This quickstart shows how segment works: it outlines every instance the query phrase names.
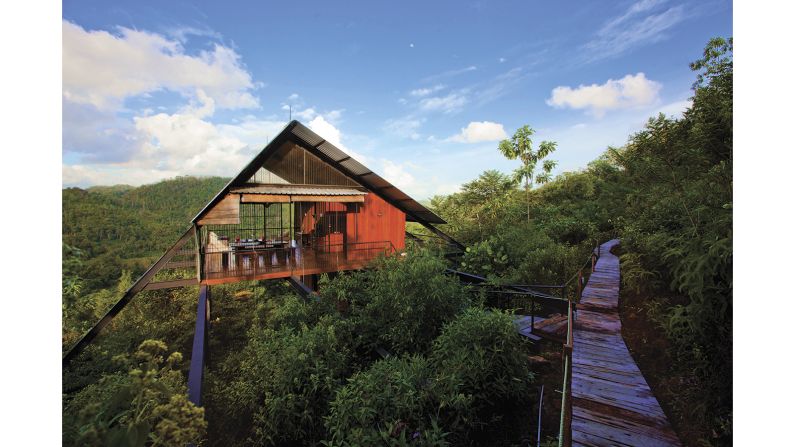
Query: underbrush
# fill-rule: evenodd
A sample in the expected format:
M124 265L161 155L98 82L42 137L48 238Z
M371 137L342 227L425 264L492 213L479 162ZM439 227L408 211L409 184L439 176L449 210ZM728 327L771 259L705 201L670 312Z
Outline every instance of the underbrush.
M712 446L731 445L731 410L707 405L713 398L707 395L713 387L698 373L698 364L690 361L687 356L679 356L664 328L670 308L687 302L684 297L669 294L663 295L647 291L639 294L629 289L621 289L620 311L622 323L622 334L632 355L680 439L687 446Z

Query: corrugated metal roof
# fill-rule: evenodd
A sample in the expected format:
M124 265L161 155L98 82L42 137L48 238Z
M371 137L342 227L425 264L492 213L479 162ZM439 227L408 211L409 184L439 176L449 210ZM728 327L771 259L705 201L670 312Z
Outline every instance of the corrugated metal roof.
M368 193L350 188L329 187L307 186L283 185L258 185L256 186L249 186L232 188L230 192L234 193L253 194L291 195L314 195L337 196L364 195Z
M373 172L346 153L324 139L296 120L292 121L234 178L194 217L193 222L198 221L202 216L225 196L233 187L242 187L260 168L265 160L286 141L293 140L308 150L331 161L335 167L364 187L382 197L405 213L407 221L412 221L431 224L446 224L444 220L422 205L411 198L389 182Z
M407 214L407 221L414 221L420 219L430 223L442 224L446 223L445 221L396 187L357 161L349 155L324 139L298 121L291 129L291 133L305 142L315 150L337 163L337 167L348 172L358 182L370 190L385 198Z

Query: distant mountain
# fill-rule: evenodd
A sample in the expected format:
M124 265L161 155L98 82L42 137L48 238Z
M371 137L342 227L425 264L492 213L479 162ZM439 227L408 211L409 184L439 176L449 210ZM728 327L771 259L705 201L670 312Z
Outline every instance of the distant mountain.
M191 220L201 209L230 179L219 177L178 177L153 184L134 187L128 185L98 186L87 188L66 188L62 190L63 243L79 248L86 253L81 276L88 281L91 288L109 287L117 280L123 269L132 270L135 275L139 274L172 244L188 226Z

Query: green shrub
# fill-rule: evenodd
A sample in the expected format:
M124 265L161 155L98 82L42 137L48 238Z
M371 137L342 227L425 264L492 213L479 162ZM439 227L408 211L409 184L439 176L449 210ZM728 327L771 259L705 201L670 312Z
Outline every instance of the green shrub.
M347 335L340 333L337 319L326 315L312 328L305 325L295 330L285 327L277 331L267 328L253 330L237 380L229 384L224 392L225 398L223 403L232 418L251 419L250 441L257 445L309 444L316 443L324 434L322 417L326 414L328 402L336 388L342 385L345 377L349 374L350 351L347 347Z
M408 445L442 446L447 445L442 432L432 415L434 407L431 387L432 371L427 360L419 355L401 358L393 357L374 363L368 370L355 374L346 385L337 391L331 404L331 410L326 422L330 438L324 443L329 446Z
M581 246L571 246L557 242L540 228L532 224L523 223L512 227L506 228L483 241L475 243L467 248L461 263L462 270L483 276L495 283L510 283L559 284L565 280L564 276L578 269L587 257L593 244L585 243Z
M377 262L373 269L353 274L341 275L332 281L323 281L321 288L322 299L337 303L351 317L361 348L367 352L381 345L395 354L425 352L444 324L452 319L470 304L470 296L457 279L444 273L446 266L444 260L423 252L414 252L405 257L387 257Z
M330 315L334 313L334 308L332 303L328 300L319 300L315 298L306 299L293 294L283 297L280 304L268 308L264 310L258 308L258 313L261 319L261 323L270 328L276 330L287 328L295 330L300 330L303 325L312 326L318 322L324 315Z
M162 341L145 340L132 356L118 356L115 360L129 369L128 375L114 374L103 377L98 384L88 386L75 395L65 406L64 431L64 444L87 446L159 446L197 444L202 440L207 427L203 409L188 401L184 377L180 371L173 369L182 359L181 353L175 352L163 359L168 347Z
M511 314L472 307L443 328L442 333L434 342L430 360L436 372L436 382L435 389L444 426L462 435L473 429L479 429L500 418L501 414L496 408L527 399L533 376L529 368L523 338L517 334Z

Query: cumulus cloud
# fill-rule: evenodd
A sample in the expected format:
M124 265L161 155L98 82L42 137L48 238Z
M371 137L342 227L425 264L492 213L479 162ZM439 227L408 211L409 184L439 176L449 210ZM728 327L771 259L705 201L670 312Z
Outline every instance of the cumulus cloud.
M93 163L114 162L122 162L128 160L141 144L144 137L137 132L133 123L128 119L119 117L114 113L98 109L93 104L79 104L62 100L62 148L64 154L71 154L85 162Z
M235 124L214 124L206 119L214 113L214 100L200 92L198 101L187 105L182 110L172 114L162 113L133 117L133 134L137 136L137 143L122 159L105 163L92 163L94 159L87 159L75 164L64 165L62 169L64 185L87 186L97 184L115 184L122 183L138 185L173 177L177 175L208 175L231 176L237 173L265 144L268 139L276 135L284 126L286 122L259 120L249 118Z
M318 115L307 124L307 126L321 137L363 164L367 164L368 158L362 154L348 148L343 142L343 133L323 115Z
M130 162L134 166L187 173L197 175L231 175L237 172L253 154L253 150L247 150L247 144L234 136L222 133L215 125L203 119L212 110L212 101L208 97L202 107L189 107L178 113L172 114L160 113L154 115L134 118L136 129L147 137L146 141L139 152Z
M171 39L159 34L120 27L117 35L101 30L90 31L64 19L62 23L63 51L63 94L65 99L76 103L90 104L101 110L120 108L126 98L166 89L192 97L198 88L214 100L216 107L230 109L259 107L258 100L250 93L256 86L247 70L243 66L237 53L232 49L216 43L211 50L202 51L195 55L187 54L179 38Z
M464 128L462 128L460 133L453 136L448 139L450 141L468 143L474 143L492 141L498 141L507 138L507 135L502 124L488 121L471 122Z
M611 110L633 108L652 105L659 100L659 92L662 87L660 83L647 79L643 72L635 75L628 75L618 80L610 79L603 84L581 85L576 88L565 86L560 86L553 89L550 98L546 101L548 105L558 108L584 109L595 116L599 117L604 116L605 112Z
M408 164L399 164L385 159L381 160L382 170L384 178L391 183L399 188L411 188L415 183L415 177L405 169Z

